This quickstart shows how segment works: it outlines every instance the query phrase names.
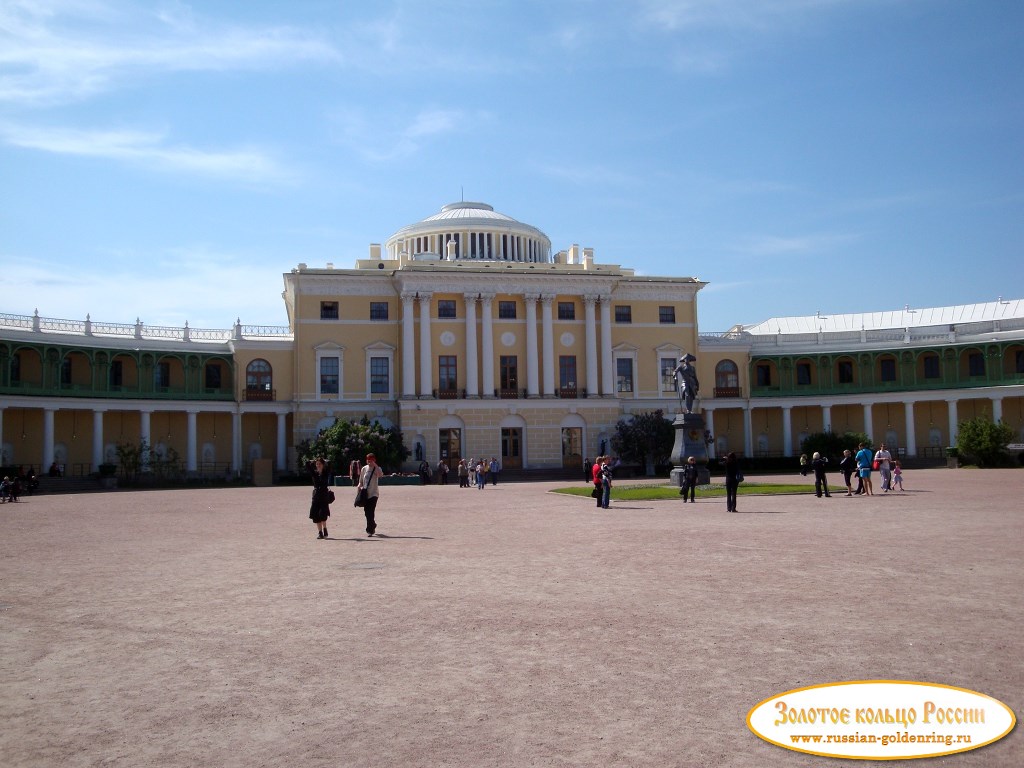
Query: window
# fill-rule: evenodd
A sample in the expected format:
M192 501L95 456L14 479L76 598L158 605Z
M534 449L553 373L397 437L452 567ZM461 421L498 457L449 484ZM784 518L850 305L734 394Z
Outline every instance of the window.
M221 385L221 366L217 363L208 363L205 367L205 387L208 389L220 389Z
M632 393L634 390L633 373L633 362L631 358L621 358L616 358L617 392L621 392Z
M157 389L165 389L169 387L170 383L170 362L162 361L157 363L155 370L155 385Z
M854 382L853 365L853 360L840 360L837 364L837 374L839 383L844 384L850 384Z
M569 389L576 388L577 384L576 356L559 356L559 377L560 387L564 389Z
M504 390L515 390L518 386L517 356L500 356L500 388Z
M371 394L386 394L390 391L389 382L389 359L386 357L370 357L370 388Z
M455 300L446 299L438 300L438 310L437 317L440 319L452 319L456 318L456 304Z
M498 314L499 319L516 319L517 315L516 310L516 303L513 301L499 301Z
M970 376L985 376L985 366L983 353L978 352L972 352L968 354L968 371Z
M10 370L10 379L12 384L19 383L21 378L20 373L21 366L20 363L20 354L15 354L11 357Z
M1024 350L1015 350L1015 373L1024 373Z
M66 357L62 359L61 367L61 371L60 375L61 385L70 386L72 382L72 361L70 357Z
M772 385L771 369L771 365L767 363L760 363L755 367L757 387L768 387Z
M389 308L387 302L370 302L370 320L372 321L389 320Z
M924 377L927 379L936 379L940 378L940 360L938 355L932 354L924 357L923 360L923 365Z
M807 362L798 362L796 365L796 385L807 386L811 384L811 365Z
M663 324L675 324L676 321L675 316L675 306L659 306L659 322Z
M738 389L739 385L738 380L738 366L731 360L722 360L716 366L715 375L717 388Z
M884 382L896 382L896 362L895 358L888 357L890 358L882 358L879 362L880 381Z
M115 360L111 362L110 373L110 385L113 387L121 387L123 384L123 361L119 360Z
M615 323L631 323L631 305L615 305Z
M674 371L676 363L676 358L660 358L659 362L661 386L662 392L670 392L675 390L675 378Z
M340 372L340 361L338 357L320 357L320 395L339 394Z
M270 393L272 384L272 370L270 365L267 361L260 359L256 359L249 363L246 369L246 388L248 392L261 392Z
M322 301L320 304L320 319L338 319L339 316L338 311L338 302L330 301Z
M572 302L558 302L558 320L575 320L575 304Z
M438 357L439 363L439 389L450 391L457 389L457 356L442 355Z

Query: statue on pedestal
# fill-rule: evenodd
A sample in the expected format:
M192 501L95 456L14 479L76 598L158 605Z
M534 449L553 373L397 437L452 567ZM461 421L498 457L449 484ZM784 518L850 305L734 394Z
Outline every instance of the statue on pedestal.
M699 384L696 374L696 369L691 363L696 361L696 357L690 353L686 353L681 357L673 372L680 406L688 414L692 413L693 403L699 392Z

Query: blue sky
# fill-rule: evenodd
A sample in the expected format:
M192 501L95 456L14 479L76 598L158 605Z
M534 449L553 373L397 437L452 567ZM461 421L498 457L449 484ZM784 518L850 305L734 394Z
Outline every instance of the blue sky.
M350 266L375 242L459 199L482 201L547 233L555 251L577 244L595 249L596 260L632 267L644 275L693 275L710 283L699 295L699 328L710 332L775 316L853 312L972 303L1024 295L1024 3L1014 0L524 0L155 2L107 0L0 0L0 312L64 318L227 329L237 317L247 324L286 325L281 275L298 264Z

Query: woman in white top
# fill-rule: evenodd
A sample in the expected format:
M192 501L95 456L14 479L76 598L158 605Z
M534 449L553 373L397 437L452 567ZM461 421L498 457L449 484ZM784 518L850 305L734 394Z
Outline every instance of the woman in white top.
M366 456L366 465L361 469L358 488L367 490L367 496L364 508L366 520L366 532L368 536L373 536L376 530L375 511L379 497L378 480L382 475L382 469L377 465L375 455L371 453Z

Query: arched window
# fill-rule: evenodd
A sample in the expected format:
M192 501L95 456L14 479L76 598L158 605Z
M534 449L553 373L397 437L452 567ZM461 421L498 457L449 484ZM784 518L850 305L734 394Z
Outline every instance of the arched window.
M716 365L715 374L715 397L739 397L738 365L733 361L726 359L721 361Z
M255 359L246 366L246 400L274 400L272 385L272 368L266 360L260 359Z

